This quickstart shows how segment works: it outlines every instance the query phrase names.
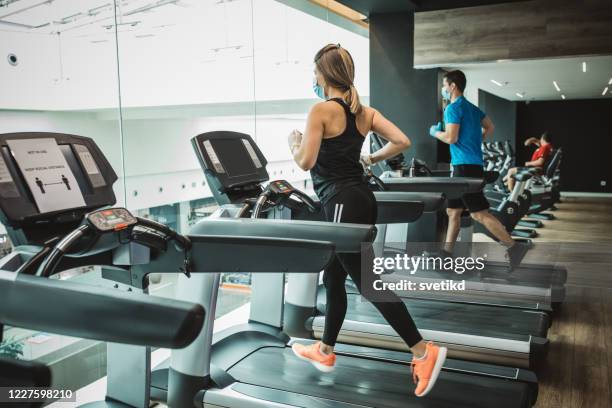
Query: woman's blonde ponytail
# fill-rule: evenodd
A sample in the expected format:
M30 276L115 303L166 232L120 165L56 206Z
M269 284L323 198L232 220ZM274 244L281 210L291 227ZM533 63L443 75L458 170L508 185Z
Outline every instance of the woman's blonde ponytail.
M358 93L353 83L355 74L355 69L353 60L349 52L338 44L328 44L317 52L314 61L319 71L323 76L326 84L339 89L344 89L343 99L350 108L351 112L356 115L361 113L362 107Z
M350 108L350 111L355 115L359 115L362 110L362 106L360 102L360 98L356 88L352 83L348 90L344 93L343 98Z

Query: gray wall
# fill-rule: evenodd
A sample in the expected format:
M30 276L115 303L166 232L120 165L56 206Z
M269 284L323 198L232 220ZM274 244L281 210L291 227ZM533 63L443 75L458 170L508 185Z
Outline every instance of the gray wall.
M509 140L513 148L516 144L516 131L517 109L516 103L497 96L479 89L478 105L491 119L495 126L493 138L488 141L504 141Z
M405 153L408 160L414 156L433 164L437 162L437 142L428 135L428 128L439 120L438 105L438 69L417 70L413 68L413 47L414 13L394 13L392 14L374 14L370 16L370 97L371 105L392 121L410 137L413 143L412 149Z

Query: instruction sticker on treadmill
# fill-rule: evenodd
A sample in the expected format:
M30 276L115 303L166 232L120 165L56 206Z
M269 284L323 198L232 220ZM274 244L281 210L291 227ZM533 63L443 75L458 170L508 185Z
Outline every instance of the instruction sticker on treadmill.
M43 213L85 206L85 202L75 178L58 145L53 138L46 139L28 139L8 140L7 143L31 191L39 211Z

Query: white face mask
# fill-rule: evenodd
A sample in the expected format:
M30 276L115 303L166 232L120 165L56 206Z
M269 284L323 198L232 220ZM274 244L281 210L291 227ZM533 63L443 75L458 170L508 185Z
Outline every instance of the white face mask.
M451 95L449 91L443 86L441 90L441 94L443 98L444 99L449 100L451 99Z

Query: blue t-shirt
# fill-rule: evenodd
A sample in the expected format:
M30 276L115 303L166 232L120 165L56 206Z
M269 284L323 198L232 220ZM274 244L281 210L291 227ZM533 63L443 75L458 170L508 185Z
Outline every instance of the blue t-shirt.
M456 143L450 145L451 161L451 165L461 165L466 164L483 165L481 120L486 116L484 112L468 101L465 97L461 96L446 107L444 114L444 120L446 125L451 124L456 124L460 125L458 139Z

